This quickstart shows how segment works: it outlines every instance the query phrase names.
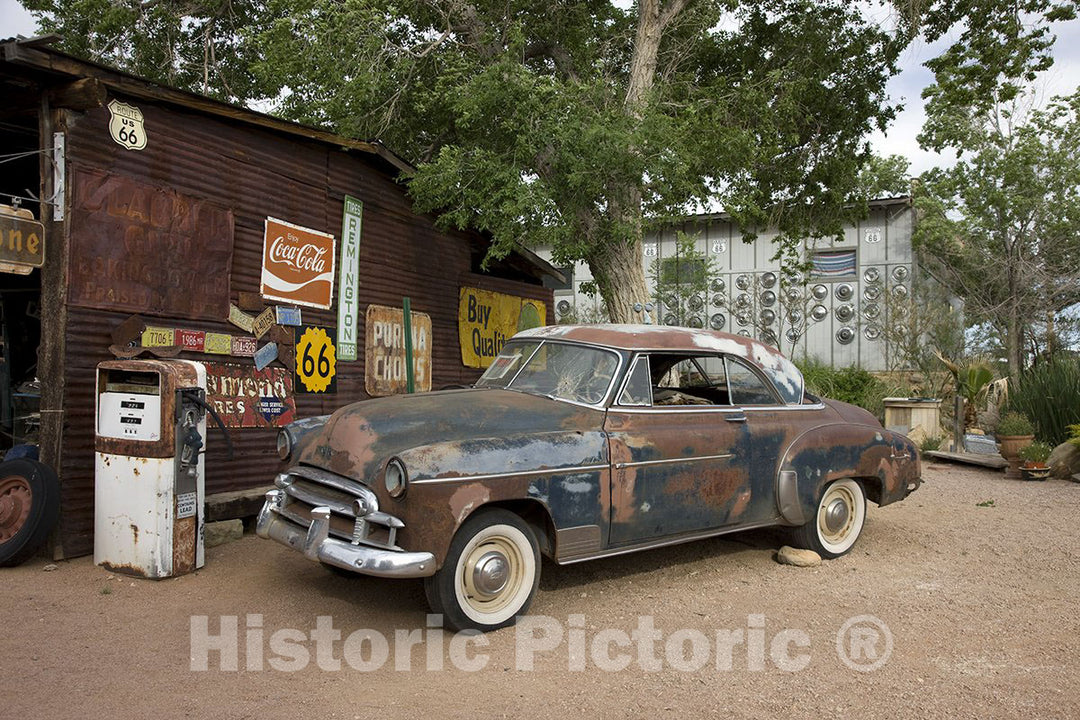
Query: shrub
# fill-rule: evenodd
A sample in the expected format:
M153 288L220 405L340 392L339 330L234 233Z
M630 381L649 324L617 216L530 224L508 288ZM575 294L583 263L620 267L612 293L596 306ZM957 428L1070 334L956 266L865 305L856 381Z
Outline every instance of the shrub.
M1041 463L1045 463L1048 459L1052 451L1051 445L1041 441L1036 441L1027 446L1020 449L1017 454L1020 459L1031 462Z
M943 437L936 437L926 436L920 443L919 448L921 452L930 452L939 450L941 448L943 441Z
M902 389L891 387L867 371L856 367L834 368L814 359L807 359L797 363L804 376L807 389L814 394L859 406L873 413L879 420L883 420L884 412L884 398L893 394L903 394L907 392Z
M1015 411L1011 411L1003 414L996 429L997 436L1022 436L1034 434L1034 429L1032 424L1024 414Z
M1036 366L1021 374L1018 382L1010 382L1008 405L1010 409L1023 412L1031 419L1038 437L1053 446L1063 443L1069 438L1068 425L1080 424L1080 360L1073 359L1063 360L1059 359Z

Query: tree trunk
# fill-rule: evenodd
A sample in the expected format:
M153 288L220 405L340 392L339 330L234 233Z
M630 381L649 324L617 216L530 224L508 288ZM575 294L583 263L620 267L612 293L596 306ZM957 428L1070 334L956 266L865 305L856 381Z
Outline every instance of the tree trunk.
M609 227L630 227L629 237L612 239L596 245L596 251L586 259L611 321L617 323L645 323L645 312L636 312L633 305L649 303L643 263L641 205L642 196L639 184L644 177L621 188L615 188L607 212L611 221ZM631 118L640 119L649 94L654 85L660 45L665 27L685 8L687 0L640 0L638 6L638 22L623 109Z
M604 246L602 255L590 256L587 261L611 322L618 323L646 323L644 310L640 313L633 310L636 303L644 304L650 301L647 290L643 260L640 232L631 242L611 243Z
M1023 325L1020 314L1020 303L1019 299L1020 291L1017 275L1018 269L1015 262L1008 272L1009 298L1007 312L1007 329L1006 346L1009 377L1013 380L1018 380L1022 367L1023 348L1022 329Z

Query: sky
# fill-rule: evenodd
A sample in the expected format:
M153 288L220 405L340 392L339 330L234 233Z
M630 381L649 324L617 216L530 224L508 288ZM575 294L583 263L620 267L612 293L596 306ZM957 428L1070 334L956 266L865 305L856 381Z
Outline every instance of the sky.
M878 155L900 154L910 159L912 175L918 175L932 167L952 164L955 158L950 154L943 156L920 149L916 138L925 119L920 91L932 82L932 75L922 64L933 57L944 47L944 43L934 46L917 43L907 49L901 59L901 72L890 80L887 90L892 101L901 103L905 106L886 133L875 132L869 140ZM1074 91L1080 78L1080 20L1055 27L1058 40L1054 48L1055 65L1038 80L1041 91L1046 98L1056 94L1068 94ZM35 25L32 16L15 0L0 0L0 38L34 34ZM888 16L882 15L880 22L889 22Z

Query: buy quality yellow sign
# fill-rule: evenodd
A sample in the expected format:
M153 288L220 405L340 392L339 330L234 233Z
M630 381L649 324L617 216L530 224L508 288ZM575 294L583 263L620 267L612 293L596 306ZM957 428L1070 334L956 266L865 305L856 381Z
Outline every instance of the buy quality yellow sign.
M543 325L546 317L546 305L541 301L463 286L459 293L459 309L458 326L463 365L470 367L486 368L499 353L505 341L518 331Z

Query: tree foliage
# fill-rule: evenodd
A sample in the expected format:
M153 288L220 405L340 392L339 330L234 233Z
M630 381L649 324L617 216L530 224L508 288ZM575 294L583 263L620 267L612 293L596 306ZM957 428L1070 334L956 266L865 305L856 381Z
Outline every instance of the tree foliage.
M421 210L437 212L446 225L490 231L498 254L518 243L553 246L557 263L586 260L613 319L625 319L632 301L646 301L640 239L647 224L684 214L689 207L722 205L751 236L754 228L778 226L787 238L838 233L868 149L865 138L872 129L884 127L893 114L883 91L904 41L868 19L845 0L641 0L629 6L604 0L562 0L541 4L521 0L149 0L23 0L28 7L45 13L46 27L66 35L65 49L158 79L231 99L278 98L277 113L353 136L380 139L419 167L409 186Z
M915 198L919 219L914 239L928 270L963 299L970 323L988 323L1001 339L1008 358L1010 374L1015 377L1023 365L1024 338L1034 323L1044 322L1080 300L1080 127L1080 93L1054 102L1048 109L1025 111L1019 104L1023 95L985 118L982 127L967 130L964 155L952 168L934 170L924 175Z
M1052 51L1055 40L1052 29L1054 23L1075 19L1077 3L1073 0L944 0L930 3L898 2L912 27L930 43L950 36L953 40L941 55L925 63L934 74L934 83L923 91L927 117L919 142L926 148L939 151L948 148L963 150L973 141L977 144L981 119L994 113L995 108L1016 101L1036 79L1039 72L1047 70L1053 63Z
M1052 180L1045 168L1062 167L1023 133L1011 107L1028 81L1051 63L1052 23L1076 16L1073 0L942 0L897 3L902 23L883 28L857 5L840 0L641 0L629 5L602 0L556 0L546 4L509 0L20 0L40 17L42 29L64 34L64 50L148 77L236 102L272 99L276 113L352 136L380 139L418 166L408 183L420 211L432 211L447 225L489 231L498 255L519 244L552 246L557 264L586 261L612 320L629 320L632 303L647 301L640 243L644 229L698 207L723 206L751 239L756 228L780 229L778 255L795 260L800 239L832 235L875 194L900 192L907 170L898 159L872 160L865 139L872 129L883 129L895 113L884 92L899 53L912 37L954 38L946 52L929 62L936 83L925 91L930 117L921 137L927 148L954 148L968 157L957 170L934 173L923 185L921 204L927 223L922 246L958 272L978 266L977 248L1005 218L1018 223L1002 248L1026 248L1017 257L1061 264L1054 238L1070 231L1070 216L1021 208L1035 196L1061 209L1071 196L1062 176ZM1044 113L1030 132L1044 141L1054 118ZM1047 298L1057 292L1049 281L1035 283L1035 293ZM990 298L976 314L990 317L1002 301ZM1033 234L1023 218L1038 215L1039 230ZM1072 116L1075 108L1061 106L1057 120ZM1068 155L1063 137L1051 154Z
M858 169L868 153L863 137L892 117L884 97L884 83L893 70L899 44L843 1L778 0L741 4L726 1L644 0L628 10L604 1L536 3L444 0L387 4L372 0L283 3L278 19L262 37L266 58L259 75L292 91L280 109L296 119L325 124L347 134L379 137L420 164L410 184L422 210L439 211L445 224L489 230L503 253L516 242L553 247L556 262L587 261L612 318L625 318L632 300L645 301L640 246L644 223L680 215L692 204L721 204L746 228L775 224L791 235L838 232Z
M265 3L260 0L19 0L38 18L40 32L54 32L63 36L62 49L74 55L113 66L165 84L209 95L226 101L242 103L265 98L265 91L257 84L252 68L257 60L257 49L250 41L250 34L265 13Z
M1046 109L1035 108L1035 85L1041 72L1053 65L1054 23L1076 19L1076 3L1072 0L974 0L933 3L908 16L929 41L952 37L948 50L926 64L934 73L934 82L923 91L928 116L918 140L925 149L955 151L957 164L925 173L915 192L919 220L914 238L925 268L963 300L969 323L991 328L1007 358L1010 376L1016 377L1024 363L1024 347L1037 323L1054 327L1055 314L1080 299L1080 278L1075 258L1080 247L1080 159L1078 155L1080 95L1057 99Z

